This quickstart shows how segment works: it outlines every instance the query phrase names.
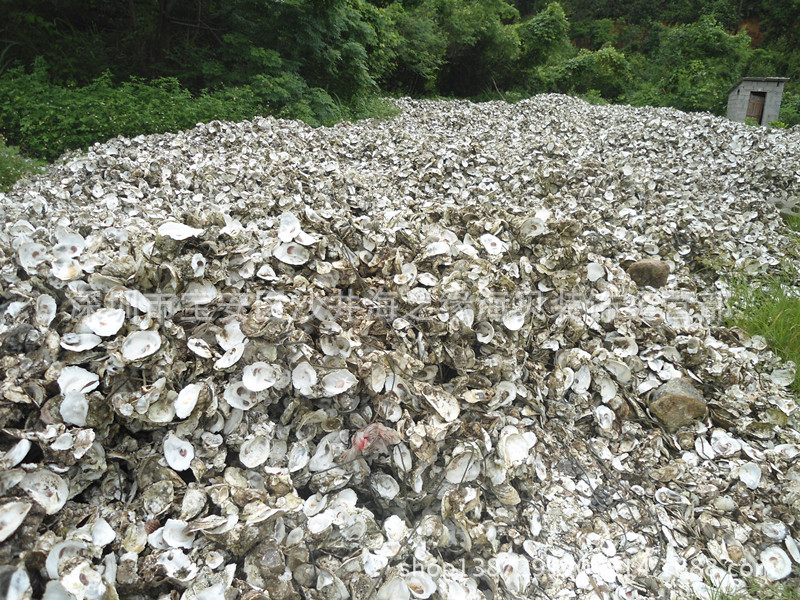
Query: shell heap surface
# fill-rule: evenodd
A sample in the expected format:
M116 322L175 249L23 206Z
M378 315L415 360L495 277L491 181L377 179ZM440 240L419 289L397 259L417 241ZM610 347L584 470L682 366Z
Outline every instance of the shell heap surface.
M270 118L235 124L214 122L175 134L113 140L59 160L48 172L0 197L0 566L4 597L242 599L269 598L709 598L716 590L737 591L749 574L782 581L798 575L800 527L800 433L791 383L795 365L781 363L761 338L720 326L729 274L744 272L755 277L797 265L798 250L779 216L800 197L800 131L750 128L707 115L617 106L596 107L563 96L542 96L513 105L399 100L396 118L316 129Z

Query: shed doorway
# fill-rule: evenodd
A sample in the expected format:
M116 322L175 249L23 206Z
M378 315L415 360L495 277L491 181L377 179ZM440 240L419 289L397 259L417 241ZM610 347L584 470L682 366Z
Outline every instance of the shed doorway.
M759 125L761 124L766 98L766 92L751 92L750 94L746 117L754 119Z

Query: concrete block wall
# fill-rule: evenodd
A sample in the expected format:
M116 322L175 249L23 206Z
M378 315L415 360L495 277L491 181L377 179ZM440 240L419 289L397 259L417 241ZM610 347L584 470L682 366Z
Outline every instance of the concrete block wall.
M738 122L745 122L751 92L765 92L766 96L762 119L762 124L766 125L772 121L778 120L784 84L782 81L752 81L744 80L729 93L727 115L730 120Z

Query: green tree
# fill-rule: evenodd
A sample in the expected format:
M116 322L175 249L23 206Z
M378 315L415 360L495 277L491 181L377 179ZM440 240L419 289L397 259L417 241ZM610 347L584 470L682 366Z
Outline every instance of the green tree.
M628 88L632 80L631 66L625 54L610 46L606 46L597 51L581 50L577 55L558 66L557 82L560 90L580 94L584 94L592 90L598 91L604 99L615 99L622 95Z
M471 96L491 88L499 81L504 80L514 67L519 55L519 40L513 24L520 16L515 8L503 0L430 0L437 22L447 41L445 61L440 70L438 86L440 92L460 96Z
M661 37L659 46L652 61L649 76L643 79L637 89L630 92L627 99L635 104L651 104L676 107L682 110L695 111L707 110L719 114L724 114L727 98L727 89L740 78L751 53L749 36L744 32L734 35L727 33L712 17L704 16L697 22L668 28Z

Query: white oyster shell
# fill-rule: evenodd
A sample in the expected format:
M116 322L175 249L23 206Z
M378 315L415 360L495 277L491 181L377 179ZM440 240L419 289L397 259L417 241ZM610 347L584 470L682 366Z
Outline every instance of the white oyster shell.
M41 244L31 242L20 245L17 251L20 265L29 273L48 259L48 255L47 248Z
M60 344L64 349L76 352L80 352L94 348L102 343L102 338L92 333L66 333L61 337Z
M760 554L760 560L766 577L771 581L777 581L786 578L791 574L792 568L791 560L784 550L777 546L773 545L763 550Z
M283 263L296 266L304 264L310 260L311 255L307 248L294 241L289 243L279 243L273 250L273 256Z
M193 237L199 237L204 233L204 229L194 228L179 222L172 221L168 221L159 226L158 230L158 234L165 237L168 237L174 240L184 240Z
M0 505L0 542L4 542L7 539L15 532L22 523L30 510L32 505L28 502L14 501Z
M193 383L184 387L179 393L175 401L175 416L181 419L187 418L192 412L197 404L201 394L205 388L204 384Z
M121 329L125 322L126 317L124 309L114 309L106 308L95 311L89 315L83 320L83 324L91 330L95 335L103 337L113 336Z
M86 421L89 409L89 404L85 394L79 391L72 391L65 393L59 407L59 411L64 422L82 427L86 425Z
M244 411L248 410L254 406L260 401L257 393L247 388L242 381L231 381L225 388L223 394L223 398L232 408Z
M749 462L739 466L739 478L749 489L753 490L757 489L762 477L762 471L758 464L753 462Z
M66 394L70 392L75 392L88 393L96 389L99 385L99 376L81 367L71 366L67 366L62 369L57 381L62 394Z
M331 397L346 392L356 385L358 381L354 375L345 369L339 369L329 373L322 378L322 386L326 397Z
M184 471L189 469L191 462L194 458L195 454L194 448L191 442L182 439L170 431L165 438L163 445L164 456L168 465L176 471Z
M57 307L55 299L51 296L46 294L42 294L37 298L36 303L35 321L39 327L47 328L56 316Z
M270 388L276 384L280 376L279 370L272 365L262 361L258 361L244 367L242 378L242 384L249 390L255 392L260 392Z
M155 331L148 330L133 332L127 335L120 348L123 360L127 362L133 362L152 355L160 349L162 343L161 336Z
M46 469L39 469L26 475L18 484L33 500L43 508L48 515L54 514L61 510L68 499L69 489L68 483L61 476Z

